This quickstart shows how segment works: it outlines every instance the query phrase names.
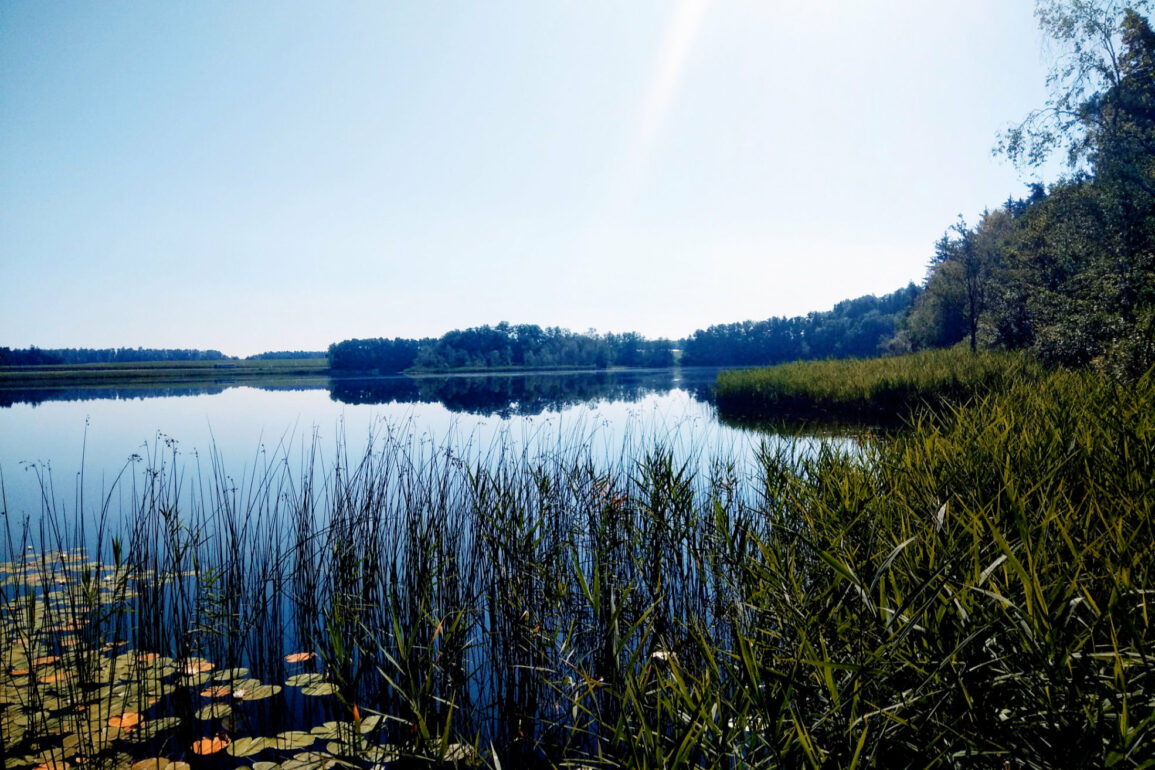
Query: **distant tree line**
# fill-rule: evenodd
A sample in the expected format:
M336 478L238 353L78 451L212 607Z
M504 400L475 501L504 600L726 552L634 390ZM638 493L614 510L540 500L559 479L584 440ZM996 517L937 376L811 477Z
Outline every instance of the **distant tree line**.
M326 358L328 352L324 351L269 351L248 356L247 355L246 360L296 360Z
M330 367L335 370L397 372L412 368L430 370L573 367L606 368L614 366L659 368L674 365L676 349L682 350L682 365L764 365L799 359L877 356L902 327L920 288L913 284L881 298L869 295L838 303L832 310L790 318L774 318L712 326L675 343L667 339L649 340L637 332L599 334L595 332L577 333L556 327L502 323L448 332L438 339L351 339L329 346Z
M173 349L123 348L92 349L82 348L41 349L36 347L14 350L6 347L0 347L0 366L43 365L72 365L102 363L131 363L173 361L209 361L228 360L229 357L216 350Z
M1014 159L1038 164L1053 147L1066 148L1072 176L1047 188L1035 184L1029 195L985 212L973 226L960 219L940 239L929 265L923 291L891 344L896 350L941 347L962 343L977 348L1031 349L1044 363L1074 367L1096 365L1127 379L1137 377L1155 365L1155 36L1147 18L1128 8L1119 13L1112 4L1046 2L1040 15L1044 31L1073 52L1056 63L1055 91L1045 108L1035 111L1005 136L1001 149Z
M395 373L412 367L420 349L424 345L433 343L430 339L421 340L400 338L388 339L382 338L353 339L331 344L328 349L329 366L332 370L343 371Z
M648 340L636 333L598 335L593 332L582 334L555 327L544 328L529 324L513 325L503 321L495 326L483 326L451 331L436 339L354 339L332 344L329 349L330 368L339 371L399 372L411 368L440 371L462 369L586 367L607 368L611 366L664 367L674 364L674 345L668 339Z
M776 317L761 321L748 321L719 325L696 331L682 343L684 365L767 365L796 360L876 356L885 351L888 343L900 329L920 289L913 284L883 297L871 295L842 301L829 311L813 312L805 316Z

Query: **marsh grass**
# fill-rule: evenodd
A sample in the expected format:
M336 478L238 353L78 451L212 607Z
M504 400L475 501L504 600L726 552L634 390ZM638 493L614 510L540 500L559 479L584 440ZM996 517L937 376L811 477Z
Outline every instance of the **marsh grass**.
M185 476L177 444L164 442L127 472L133 516L92 554L70 551L80 534L60 506L8 526L11 553L4 590L4 760L7 768L85 757L113 764L155 755L204 764L191 750L196 739L224 734L233 742L217 765L275 762L292 769L332 764L641 767L1142 767L1155 763L1150 613L1155 461L1155 393L1149 377L1126 389L1087 374L1033 373L1012 367L984 395L919 414L902 433L863 444L766 442L750 468L663 436L627 437L616 456L590 451L597 438L582 429L478 445L470 436L431 441L406 423L383 425L359 451L342 439L330 456L319 445L257 453L249 479L232 480L217 454ZM11 671L61 647L56 625L90 619L60 688ZM98 720L139 709L145 736L68 727L67 710L83 704ZM201 692L209 682L262 694L214 711ZM300 651L317 657L290 663L285 656ZM88 526L109 516L100 505Z
M730 419L802 419L862 421L899 424L916 411L928 408L933 410L964 402L974 396L1002 391L1017 379L1042 377L1042 369L1027 356L1014 352L982 351L974 353L962 346L945 350L930 350L908 355L886 358L793 362L765 368L726 371L719 374L715 389L719 414Z

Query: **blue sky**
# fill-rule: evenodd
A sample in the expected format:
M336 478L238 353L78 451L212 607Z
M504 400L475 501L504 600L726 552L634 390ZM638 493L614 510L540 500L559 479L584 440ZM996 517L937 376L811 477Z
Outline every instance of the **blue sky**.
M826 309L842 298L890 291L921 278L935 241L961 212L969 220L1026 189L1016 169L990 154L998 131L1043 102L1046 58L1027 0L755 1L289 2L56 2L0 1L0 345L198 347L242 355L273 349L318 349L348 337L436 336L450 329L506 321L678 338L706 325Z

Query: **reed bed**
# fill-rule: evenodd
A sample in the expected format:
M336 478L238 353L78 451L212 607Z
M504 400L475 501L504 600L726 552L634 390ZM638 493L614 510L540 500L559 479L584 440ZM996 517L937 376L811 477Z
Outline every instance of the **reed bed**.
M1041 367L1021 352L982 351L973 353L963 346L945 350L930 350L897 357L882 358L792 362L771 367L720 372L716 386L716 397L719 413L728 418L848 420L891 424L902 421L914 411L961 403L973 396L1002 391L1017 379L1042 377Z
M404 424L384 426L358 451L342 440L331 457L318 445L258 454L251 479L232 481L217 456L185 475L175 445L163 445L126 473L132 515L73 552L81 528L55 508L9 525L10 560L4 585L3 766L128 765L151 757L213 767L460 766L521 767L1141 767L1155 765L1155 697L1150 622L1155 456L1155 390L1149 377L1126 389L1087 374L1009 375L1002 387L968 403L921 414L900 434L867 443L765 442L750 468L660 436L635 437L607 456L584 431L478 446L464 436L433 443ZM87 524L111 521L106 495ZM241 698L209 695L213 686L245 691ZM108 720L137 713L132 729Z

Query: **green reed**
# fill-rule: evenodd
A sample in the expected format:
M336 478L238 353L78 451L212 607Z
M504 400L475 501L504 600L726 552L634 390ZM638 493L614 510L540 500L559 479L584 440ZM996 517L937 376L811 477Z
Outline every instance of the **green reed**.
M720 372L715 390L719 412L729 418L851 420L891 423L905 419L913 410L963 402L974 395L1001 391L1017 378L1042 376L1041 370L1031 359L1019 353L984 351L973 353L963 346L945 350L930 350L904 356L884 358L795 362L764 368Z
M10 548L24 559L8 572L4 633L23 641L29 661L45 643L48 605L64 611L26 564L37 559L48 574L68 568L73 613L104 618L90 627L88 670L119 683L100 644L122 635L134 652L160 652L172 672L134 672L146 719L177 719L160 748L188 759L192 739L223 732L234 738L228 763L270 762L428 765L666 767L1140 767L1155 764L1149 576L1154 553L1155 387L1149 377L1126 389L1093 375L1041 371L995 356L966 374L971 401L944 400L909 420L906 430L861 444L765 442L749 467L661 436L628 437L617 455L594 454L595 437L581 430L480 446L470 436L432 443L406 423L385 425L358 451L341 438L330 456L320 444L257 453L249 478L230 480L217 453L186 481L175 443L166 443L128 472L131 512L116 534L112 566L71 570L69 517L48 505L37 525L56 539L56 555L34 551L9 516ZM13 768L49 756L140 757L143 750L118 739L80 747L57 738L61 707L85 696L84 687L46 693L11 676L4 684L5 761ZM265 711L205 712L197 678L175 670L185 661L206 659L267 694ZM943 358L903 364L933 380ZM92 594L92 581L112 576L115 589ZM285 662L291 652L317 653L309 664ZM12 714L44 714L15 731ZM861 378L862 362L843 363L848 379Z

